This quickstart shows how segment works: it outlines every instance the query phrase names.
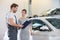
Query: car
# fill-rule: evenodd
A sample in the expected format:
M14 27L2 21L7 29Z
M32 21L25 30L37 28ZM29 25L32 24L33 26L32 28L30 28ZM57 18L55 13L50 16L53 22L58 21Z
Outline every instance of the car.
M34 33L32 37L33 37L33 40L60 40L60 18L58 17L38 17L36 18L30 18L30 20L32 20L31 24L33 32Z
M60 8L53 8L55 9L50 9L47 13L49 14L46 16L58 15L60 15Z
M60 8L52 8L54 9L49 9L42 12L43 15L39 16L41 17L52 16L56 16L54 15L60 16Z

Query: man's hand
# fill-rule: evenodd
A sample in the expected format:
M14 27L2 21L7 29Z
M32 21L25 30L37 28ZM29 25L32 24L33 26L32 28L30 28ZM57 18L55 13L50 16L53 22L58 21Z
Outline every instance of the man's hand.
M22 24L18 24L18 27L17 28L19 29L23 27L23 25Z

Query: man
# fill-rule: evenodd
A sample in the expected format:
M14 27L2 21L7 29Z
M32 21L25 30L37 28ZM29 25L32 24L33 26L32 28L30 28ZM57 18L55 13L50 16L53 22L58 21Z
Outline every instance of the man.
M22 25L18 25L17 23L17 19L15 15L15 13L16 13L18 9L18 5L14 3L10 6L11 11L10 9L10 12L7 13L6 18L8 29L8 34L9 40L17 40L17 32L18 28L22 28Z

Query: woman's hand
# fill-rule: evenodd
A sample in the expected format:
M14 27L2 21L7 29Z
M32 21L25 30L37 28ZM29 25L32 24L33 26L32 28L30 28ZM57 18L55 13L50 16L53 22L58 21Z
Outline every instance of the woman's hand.
M34 33L32 32L29 34L34 35Z

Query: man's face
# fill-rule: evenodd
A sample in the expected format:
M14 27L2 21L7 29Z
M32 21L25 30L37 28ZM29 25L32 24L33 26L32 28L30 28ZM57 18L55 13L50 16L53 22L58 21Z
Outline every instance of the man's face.
M16 13L18 9L18 6L12 8L13 13Z

